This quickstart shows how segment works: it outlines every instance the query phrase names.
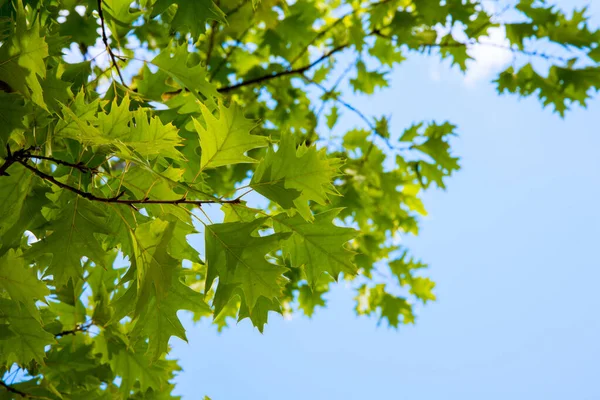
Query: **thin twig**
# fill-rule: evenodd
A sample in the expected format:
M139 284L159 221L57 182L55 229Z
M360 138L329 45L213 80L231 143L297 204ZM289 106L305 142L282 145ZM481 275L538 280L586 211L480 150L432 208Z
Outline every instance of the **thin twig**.
M4 387L8 392L19 395L20 396L26 398L30 397L29 396L28 394L17 389L7 384L3 381L0 380L0 386Z
M21 149L15 152L11 152L10 146L7 143L6 148L7 152L7 156L2 166L0 166L0 176L8 176L10 175L6 172L9 167L16 162L22 157L29 152L30 149Z
M170 204L174 205L185 204L190 204L200 206L207 204L236 204L242 202L239 198L228 200L189 200L184 197L172 200L159 200L151 199L147 197L142 199L120 199L126 193L123 191L116 196L108 198L96 196L88 192L86 192L56 180L53 176L47 174L26 163L26 161L20 159L16 161L34 173L39 177L56 185L63 189L68 190L77 194L82 197L92 201L96 201L106 203L112 203L129 205L142 204Z
M55 338L60 338L64 336L70 335L74 335L79 332L85 332L93 325L91 322L87 324L76 325L75 329L61 331L61 332L54 334Z
M107 198L97 196L59 181L51 175L45 173L27 163L28 158L34 158L29 153L29 149L22 149L13 153L7 148L8 154L3 165L0 168L0 176L8 176L6 171L13 163L19 163L39 177L63 189L68 190L88 200L109 203L123 204L133 206L136 204L170 204L174 205L189 204L200 206L204 204L237 204L241 202L240 197L230 200L222 200L218 199L210 200L189 200L184 196L178 199L168 200L151 199L147 197L140 199L120 199L126 192L122 191L116 196ZM73 164L69 163L69 165L77 166L80 164ZM56 162L60 161L52 159Z
M532 50L520 49L496 43L488 42L482 42L477 40L473 40L468 42L462 42L456 41L452 42L432 43L427 43L419 44L418 47L424 48L439 48L462 47L468 48L472 46L479 45L497 48L509 51L515 54L520 54L533 57L538 57L550 61L557 61L565 63L569 61L563 57L548 54ZM392 40L395 38L389 35L383 34L379 29L372 32L382 38Z
M116 57L111 48L109 44L105 26L105 21L102 6L102 0L97 0L97 6L101 24L102 40L112 61L112 63L117 72L123 86L128 87L125 82L120 69L117 63Z
M51 157L29 154L24 154L22 158L37 159L51 161L51 162L73 168L77 169L84 173L89 173L94 174L99 171L95 168L89 167L82 162L81 161L77 163L72 163Z
M226 93L240 88L288 75L300 74L300 75L314 67L338 52L343 50L349 46L349 44L344 44L336 47L329 51L316 60L309 64L295 69L290 69L280 72L262 76L235 84L231 86L219 88L217 92Z

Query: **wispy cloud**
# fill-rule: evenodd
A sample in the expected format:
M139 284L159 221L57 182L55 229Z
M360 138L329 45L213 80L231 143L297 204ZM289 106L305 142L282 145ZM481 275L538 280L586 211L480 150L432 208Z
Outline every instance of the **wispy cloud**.
M467 86L475 86L476 83L484 80L488 80L496 73L507 67L513 58L513 54L508 48L510 44L506 36L504 28L493 28L488 31L489 35L480 39L480 43L473 45L469 51L469 55L473 58L466 73L464 81Z

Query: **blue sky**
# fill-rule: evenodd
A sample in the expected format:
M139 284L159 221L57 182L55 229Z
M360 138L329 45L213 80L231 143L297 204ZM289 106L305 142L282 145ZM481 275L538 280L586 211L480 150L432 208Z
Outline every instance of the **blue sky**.
M404 239L413 252L430 264L429 274L437 283L437 301L419 309L417 324L394 330L377 325L377 320L354 316L352 291L339 283L328 296L328 308L319 310L312 320L298 315L289 321L273 314L262 336L246 320L219 334L208 323L187 323L189 344L175 340L172 355L180 360L184 370L177 379L177 392L185 399L200 399L205 393L215 400L232 399L456 399L599 399L600 343L599 297L600 263L597 253L600 230L600 100L591 101L587 110L574 109L563 120L533 99L520 100L512 96L497 96L488 73L504 61L503 54L481 51L477 73L467 78L432 58L413 58L391 74L391 87L370 98L348 98L368 115L392 114L392 127L399 130L419 120L448 119L459 126L460 137L453 143L456 154L461 156L463 169L449 181L447 192L433 190L424 196L429 216L422 219L422 234ZM360 123L346 112L339 131ZM595 21L600 21L600 3L590 9ZM566 7L584 2L560 1Z

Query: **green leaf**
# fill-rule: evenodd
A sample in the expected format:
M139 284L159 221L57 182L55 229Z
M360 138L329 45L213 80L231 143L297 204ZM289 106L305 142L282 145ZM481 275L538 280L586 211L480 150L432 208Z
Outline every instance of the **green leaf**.
M22 257L18 255L15 251L11 249L0 258L0 285L9 295L11 299L22 303L27 309L30 315L35 317L38 313L38 311L34 304L36 300L45 301L45 297L50 294L46 285L36 277L35 270L26 266Z
M341 210L334 209L316 215L313 223L308 222L298 215L290 217L285 214L280 214L274 217L276 232L291 232L290 238L284 242L283 247L284 256L289 257L292 267L301 268L310 286L314 289L321 279L323 274L327 273L336 280L341 272L351 277L357 273L357 269L352 260L354 253L343 247L347 242L355 237L357 233L354 229L339 227L331 222Z
M299 308L303 311L306 316L310 317L314 314L315 308L320 307L326 307L326 301L322 297L326 291L316 290L318 289L313 289L309 286L304 285L299 288L298 302Z
M0 213L3 217L0 221L0 236L5 234L7 230L15 224L19 218L22 207L26 197L31 189L33 182L33 174L20 165L12 165L7 171L8 176L4 176L0 177L2 185L2 190L0 190Z
M245 302L241 302L238 318L238 322L248 317L254 326L262 333L264 332L264 326L268 321L268 316L269 312L275 312L280 314L282 313L281 306L277 300L278 299L268 299L262 296L258 298L258 300L251 313Z
M355 91L361 92L369 95L374 93L377 88L388 87L388 82L386 79L386 73L377 71L368 71L364 62L360 61L356 64L357 76L354 78L350 79L350 83Z
M330 113L327 117L327 125L329 129L333 129L337 122L339 117L339 110L335 105L333 108L332 106Z
M202 0L175 2L172 0L157 0L153 6L154 10L152 14L156 15L162 12L172 4L177 4L177 11L170 25L176 30L183 33L191 32L194 42L205 29L205 21L212 20L227 24L225 13L211 0Z
M267 198L276 202L285 209L297 208L304 218L308 220L312 220L312 215L308 206L308 201L313 201L323 205L328 203L330 194L337 194L332 184L332 180L338 173L341 162L335 158L328 158L324 149L317 151L315 146L307 147L303 145L296 148L294 138L288 134L283 134L277 152L270 149L255 171L250 184L253 189Z
M150 291L155 291L157 297L161 298L165 297L169 288L171 281L179 262L168 253L168 245L173 235L175 224L171 222L158 219L153 220L139 225L135 230L133 243L134 255L134 267L136 272L138 283L138 291L144 298L144 303L149 300L145 297L151 295Z
M194 119L194 126L199 136L202 151L201 160L201 170L239 163L251 163L257 161L245 155L248 150L267 146L268 140L264 137L250 134L256 123L244 117L242 109L233 102L229 108L220 103L218 107L219 117L215 117L206 106L200 103L204 124Z
M176 336L183 340L187 341L184 328L177 315L178 310L187 310L197 313L210 314L211 310L207 304L203 301L203 295L193 290L179 281L175 276L167 294L163 297L156 297L151 300L137 319L132 333L134 336L139 335L149 338L148 347L146 353L152 361L157 360L168 351L168 343L171 336Z
M197 97L201 105L205 100L211 109L218 107L214 99L220 97L215 87L207 81L207 76L206 71L201 65L197 65L190 68L187 65L188 51L185 44L175 47L173 54L167 48L152 60L152 64L158 67L182 87L190 91Z
M35 259L44 254L53 254L52 259L45 274L53 277L54 284L58 287L65 285L72 279L79 279L83 277L82 258L86 257L100 265L104 265L106 254L99 241L96 237L97 234L110 234L106 226L106 215L103 209L90 201L72 194L63 194L64 198L58 199L62 204L62 208L47 228L53 233L38 242L34 243L31 249L25 253L26 258Z
M261 218L251 222L237 222L207 225L205 234L206 248L206 263L208 268L206 288L210 288L215 278L219 277L219 284L217 288L217 296L221 290L233 291L223 287L227 285L241 288L250 314L252 314L258 300L262 296L270 300L279 297L287 280L282 274L288 269L267 261L265 256L279 247L280 241L289 237L290 233L280 233L261 237L253 235L267 220L267 218Z
M17 8L16 29L0 48L0 80L9 85L12 89L20 92L25 96L31 99L41 107L46 108L43 96L43 91L37 76L42 78L46 77L46 67L44 59L49 55L48 46L40 32L39 19L28 25L26 14L21 0L17 0L16 4Z
M379 317L379 321L386 319L390 327L397 328L400 323L407 324L414 323L414 317L411 306L404 298L393 295L387 292L385 284L378 284L373 287L362 285L358 290L356 311L360 315L370 315L377 314Z
M0 364L4 367L10 367L13 363L17 363L22 366L33 360L43 365L45 356L45 347L56 342L53 335L45 331L39 321L30 314L25 307L21 307L16 301L0 298L0 336L3 338L0 341Z
M120 387L121 392L128 395L137 384L143 393L150 389L154 389L160 393L168 387L168 382L171 374L169 373L171 368L168 361L160 360L157 362L153 362L146 357L147 344L139 341L133 348L128 348L113 338L108 338L110 348L114 354L110 361L111 367L115 374L121 377L122 381Z

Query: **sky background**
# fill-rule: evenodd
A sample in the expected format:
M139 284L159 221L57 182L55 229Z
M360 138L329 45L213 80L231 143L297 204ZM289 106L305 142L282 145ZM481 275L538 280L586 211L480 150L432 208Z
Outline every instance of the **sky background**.
M600 330L598 284L600 280L599 242L600 236L600 100L590 101L588 110L576 108L561 119L532 98L521 100L513 96L498 96L489 81L494 72L512 59L499 49L476 49L477 65L466 77L432 57L413 57L391 73L391 87L371 97L345 97L368 115L392 115L392 128L398 131L419 120L449 120L459 126L460 137L453 141L454 152L461 157L462 170L448 181L448 191L432 190L423 197L430 216L421 219L421 235L404 239L411 252L430 264L428 275L436 281L437 301L418 308L417 324L393 330L354 313L353 292L342 283L332 287L326 309L319 309L311 320L298 314L288 321L273 313L262 335L246 320L219 333L207 323L186 323L189 344L174 339L172 356L179 359L184 371L178 375L176 392L186 399L200 399L206 394L214 400L235 399L287 400L356 399L600 399ZM346 111L336 131L341 132L360 123ZM597 27L600 18L600 4L594 0L590 12ZM583 1L558 1L566 9ZM502 42L501 31L493 40Z

